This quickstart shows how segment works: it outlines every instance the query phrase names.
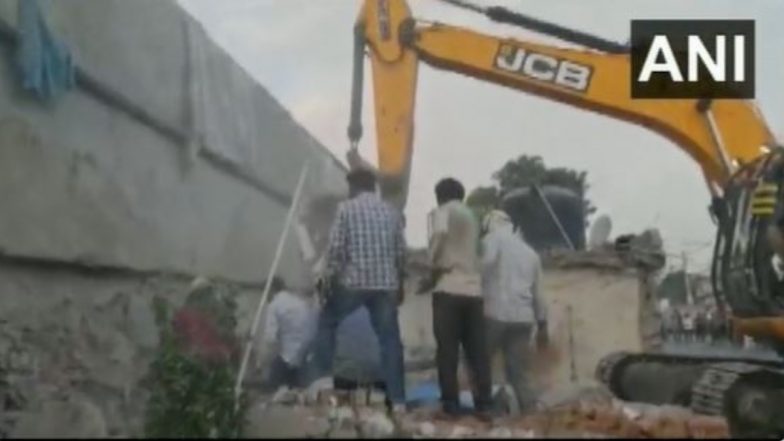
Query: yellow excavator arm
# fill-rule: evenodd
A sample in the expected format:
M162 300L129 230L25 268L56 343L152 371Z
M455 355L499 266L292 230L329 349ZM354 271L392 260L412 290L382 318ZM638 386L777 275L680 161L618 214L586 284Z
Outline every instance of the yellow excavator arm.
M371 62L377 138L378 168L383 195L402 209L405 205L411 164L418 65L420 61L439 69L450 71L536 95L646 127L667 137L684 150L701 166L712 194L716 195L738 166L763 155L775 140L754 103L749 101L729 100L702 101L691 99L631 99L629 52L593 37L580 35L579 41L595 47L579 50L486 35L463 28L435 23L423 23L413 19L406 0L365 0L355 30L354 88L349 136L355 149L362 133L360 118L361 113L364 59L366 54ZM580 33L561 29L563 35Z

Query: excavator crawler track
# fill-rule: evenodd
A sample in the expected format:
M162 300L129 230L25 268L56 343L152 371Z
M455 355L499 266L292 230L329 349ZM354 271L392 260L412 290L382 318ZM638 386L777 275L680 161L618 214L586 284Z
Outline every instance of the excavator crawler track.
M784 363L772 360L737 357L689 356L658 353L639 353L617 352L604 357L599 364L596 373L597 379L608 387L619 398L663 404L660 397L645 397L634 385L654 384L663 386L683 380L683 375L694 375L695 381L685 390L688 404L695 413L722 416L726 418L734 437L784 437ZM677 398L684 396L673 393L669 404L685 404ZM642 369L632 372L632 366L652 367L646 371ZM662 368L685 368L682 374L676 370L661 369Z

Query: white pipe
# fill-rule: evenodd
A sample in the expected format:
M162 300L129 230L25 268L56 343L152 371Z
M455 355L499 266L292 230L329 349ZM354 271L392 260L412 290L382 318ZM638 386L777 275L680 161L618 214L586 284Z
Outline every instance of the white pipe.
M239 408L239 401L242 391L242 385L251 353L262 312L268 298L272 280L276 272L288 234L291 225L300 199L309 167L307 162L303 167L297 185L284 225L283 230L280 236L274 258L267 274L267 278L263 292L253 321L246 341L245 350L235 386L235 407Z

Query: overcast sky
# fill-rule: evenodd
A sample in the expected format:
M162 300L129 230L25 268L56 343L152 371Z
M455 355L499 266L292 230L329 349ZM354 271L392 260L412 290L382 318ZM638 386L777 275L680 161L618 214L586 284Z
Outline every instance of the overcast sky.
M425 214L433 205L432 186L444 175L456 176L469 188L490 183L490 174L512 158L522 154L540 154L549 166L564 166L587 170L590 184L589 196L599 209L598 214L609 214L613 223L613 236L655 226L661 230L669 253L688 253L691 270L707 269L715 230L706 211L710 200L698 165L668 140L645 129L452 73L423 66L420 70L411 188L407 210L409 225L408 237L413 246L425 243ZM289 109L292 115L342 160L348 145L346 127L348 122L352 53L352 29L361 0L179 0L205 27L210 35ZM475 0L476 4L501 5L547 20L622 42L629 40L629 20L651 18L731 18L756 19L757 99L770 126L781 139L784 129L784 34L780 21L784 14L783 0ZM451 7L436 0L410 0L416 18L435 20L497 35L554 42L550 39L516 28L495 24L479 15ZM364 119L365 133L360 149L365 158L376 163L374 123L367 84ZM673 257L670 264L681 265Z

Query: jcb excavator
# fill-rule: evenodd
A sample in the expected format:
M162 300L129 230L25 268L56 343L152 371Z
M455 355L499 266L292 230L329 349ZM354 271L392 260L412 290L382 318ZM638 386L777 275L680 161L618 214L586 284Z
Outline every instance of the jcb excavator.
M402 209L406 203L413 144L415 99L419 63L504 86L645 127L663 135L687 152L700 166L712 195L711 214L718 227L711 278L717 300L731 311L734 330L768 344L784 355L784 286L775 263L774 237L781 237L782 183L784 176L784 148L777 143L754 103L746 100L648 100L631 98L629 46L543 21L499 7L481 7L463 0L441 0L483 15L496 22L518 26L584 47L578 50L481 34L464 28L414 19L406 0L365 0L356 24L351 117L348 133L354 154L362 134L361 115L365 55L370 58L374 93L379 175L383 197ZM778 361L671 355L655 352L610 354L597 369L597 376L620 398L641 402L683 404L700 413L726 415L734 436L784 436L784 363Z

